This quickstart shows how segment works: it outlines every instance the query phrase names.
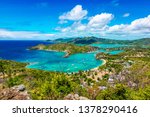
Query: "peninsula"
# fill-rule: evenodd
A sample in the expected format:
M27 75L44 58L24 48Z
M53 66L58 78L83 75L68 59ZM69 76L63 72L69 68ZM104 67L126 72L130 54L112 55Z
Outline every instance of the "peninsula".
M57 43L59 44L54 44L48 45L40 44L36 46L30 48L30 50L41 50L50 51L54 51L65 52L66 54L64 56L65 58L73 54L80 53L85 53L95 51L99 48L98 47L86 46L79 46L74 44L66 43Z

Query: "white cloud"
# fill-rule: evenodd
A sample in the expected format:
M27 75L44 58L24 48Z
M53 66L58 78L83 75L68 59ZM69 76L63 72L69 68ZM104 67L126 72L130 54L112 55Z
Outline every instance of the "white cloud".
M124 33L127 29L128 25L120 24L122 25L116 25L109 27L110 28L106 31L109 32L119 32L122 31L120 32L124 31Z
M85 31L87 27L87 26L83 24L79 21L77 22L75 22L70 26L64 28L58 27L55 29L62 32L72 32Z
M131 22L131 24L127 24L115 25L111 27L110 27L108 31L111 32L117 32L132 33L137 33L135 32L139 33L142 32L140 33L146 32L144 33L149 32L150 34L150 15L144 18L137 19Z
M123 37L127 39L128 38L132 39L133 38L138 38L149 37L150 35L150 15L144 18L137 19L133 21L129 24L114 25L114 26L109 27L109 29L105 31L106 34L110 34L115 35L119 37L120 36L125 36Z
M61 20L57 23L61 24L65 24L69 22L65 20Z
M86 29L86 25L85 25L80 22L74 22L72 26L73 29L77 31L84 31Z
M90 35L97 34L95 35L100 34L100 30L102 35L103 34L104 36L104 33L101 32L105 30L108 28L109 21L110 22L113 18L114 17L113 14L107 13L101 13L89 18L89 22L86 24L82 24L81 21L75 21L71 26L65 27L58 27L55 29L62 32L60 33L63 33L65 35L71 35L69 34L76 35L80 35L78 36L82 35L81 36L89 34Z
M61 16L59 18L62 23L71 20L75 22L71 25L66 27L61 27L57 28L63 36L71 36L80 35L78 36L88 35L86 36L92 35L108 37L119 39L121 38L128 39L148 37L150 36L150 15L144 18L140 18L133 21L129 24L121 24L117 25L109 26L109 23L113 20L114 16L113 14L109 13L105 13L97 14L94 16L87 18L89 20L86 24L82 24L82 22L81 20L85 18L88 12L89 11L83 10L81 5L77 5L70 11L66 13L65 13ZM112 0L112 2L111 2L114 6L118 6L119 4L119 0ZM130 15L130 13L126 13L121 17L129 17Z
M64 27L66 28L57 27L55 30L63 32L67 32L71 31L71 27Z
M65 13L58 18L61 20L74 20L72 21L83 20L81 19L85 18L86 14L87 16L88 11L87 10L83 10L82 6L80 5L76 5L72 10L66 13Z
M52 36L56 36L53 34L46 34L38 32L23 31L12 31L4 29L0 29L0 38L13 39L48 39L54 37Z
M122 16L125 17L129 17L130 15L130 13L126 13Z
M150 15L144 18L141 18L133 21L130 26L131 29L134 30L148 30L146 29L150 30Z
M55 29L58 30L62 32L73 32L84 31L84 33L88 33L86 32L91 31L97 32L101 30L104 30L107 26L108 23L112 20L114 16L112 14L106 13L103 13L99 14L89 18L89 22L86 24L82 24L81 21L77 21L75 22L70 26L63 28L60 27Z
M83 36L84 35L88 36L92 35L109 38L122 39L134 39L139 38L150 37L150 15L144 18L137 19L133 21L129 24L123 24L110 26L108 25L111 20L112 20L114 16L111 14L107 13L103 13L94 16L90 18L88 23L86 24L82 24L81 21L75 22L70 26L63 28L59 27L59 31L61 31L61 34L68 36L69 35L76 36L74 35Z
M101 28L105 26L112 20L114 16L112 14L108 13L100 13L102 14L98 14L90 18L90 20L88 24L89 27L96 27Z

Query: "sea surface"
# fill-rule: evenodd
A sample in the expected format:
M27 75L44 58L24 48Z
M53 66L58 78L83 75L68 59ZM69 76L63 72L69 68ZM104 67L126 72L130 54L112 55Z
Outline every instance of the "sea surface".
M40 44L52 44L51 42L41 41L0 41L0 59L15 60L13 61L24 62L25 62L30 64L26 67L29 68L44 70L52 71L67 72L77 72L80 70L88 70L99 66L102 65L102 61L100 60L96 60L95 57L96 53L101 52L106 52L103 50L99 50L95 52L87 53L81 53L72 55L67 58L63 58L63 57L65 53L63 52L46 51L36 50L29 50L30 47ZM122 51L112 51L111 54L117 54L121 52ZM106 45L101 45L100 44L96 46L101 47L99 46L107 47L111 45L104 44ZM112 44L111 47L113 47L114 46ZM114 45L115 48L117 46L115 45ZM118 44L117 47L119 46ZM95 46L97 45L93 45ZM121 44L120 46L122 46Z
M102 48L106 49L104 48L115 48L128 46L129 45L117 44L91 44L89 45Z

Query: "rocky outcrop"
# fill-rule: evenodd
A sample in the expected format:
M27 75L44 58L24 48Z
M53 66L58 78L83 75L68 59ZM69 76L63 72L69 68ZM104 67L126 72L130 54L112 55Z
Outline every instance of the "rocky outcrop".
M90 100L88 98L81 96L80 96L77 94L68 94L65 98L64 96L64 100Z
M0 100L30 100L30 97L28 93L25 89L25 86L24 85L20 85L18 86L14 86L16 87L2 89L0 92Z

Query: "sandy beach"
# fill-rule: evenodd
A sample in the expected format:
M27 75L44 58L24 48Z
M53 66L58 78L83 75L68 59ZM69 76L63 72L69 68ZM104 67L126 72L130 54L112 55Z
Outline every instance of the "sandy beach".
M104 59L100 59L102 60L102 64L100 66L105 65L106 64L106 60ZM98 70L99 66L98 67L91 69L93 71Z

